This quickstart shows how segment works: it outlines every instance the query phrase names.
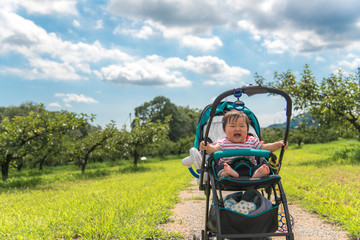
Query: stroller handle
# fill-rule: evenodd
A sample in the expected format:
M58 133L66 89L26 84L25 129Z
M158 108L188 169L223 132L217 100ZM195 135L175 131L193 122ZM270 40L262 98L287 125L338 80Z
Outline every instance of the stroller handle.
M287 103L286 112L287 117L290 118L292 113L292 102L290 96L285 92L281 90L263 85L254 85L250 84L250 85L243 86L241 89L242 93L243 93L249 96L249 97L258 94L264 94L268 93L271 94L280 95L284 97ZM216 106L211 109L210 115L210 119L211 118L215 115L216 109L216 108L221 101L225 98L234 94L234 89L233 89L226 91L221 94L214 100L213 105L214 106Z
M216 160L226 157L243 156L252 156L268 158L270 157L270 151L266 150L252 149L231 149L233 150L219 151L213 153L213 158Z

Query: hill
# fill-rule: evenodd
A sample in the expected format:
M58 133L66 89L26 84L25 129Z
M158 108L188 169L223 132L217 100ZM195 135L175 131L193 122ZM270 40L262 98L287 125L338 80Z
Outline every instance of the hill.
M303 115L298 115L292 118L290 124L290 129L295 129L299 126L300 122L304 121L305 118L305 122L308 122L313 120L313 118L308 114L301 114ZM275 124L270 125L266 128L284 128L286 127L286 123L284 122L285 123ZM316 123L311 123L310 126L318 124Z

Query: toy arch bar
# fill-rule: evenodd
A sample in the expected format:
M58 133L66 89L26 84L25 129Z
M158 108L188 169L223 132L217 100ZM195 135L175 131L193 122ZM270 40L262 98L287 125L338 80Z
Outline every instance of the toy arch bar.
M232 95L238 98L240 92L249 96L249 97L254 95L261 94L269 94L280 95L284 97L286 101L286 125L284 137L284 141L286 144L288 136L290 127L290 122L292 111L292 101L289 95L285 92L279 89L269 87L265 85L255 85L249 84L251 85L246 85L240 88L232 89L224 92L217 97L214 101L211 108L209 119L205 133L205 141L207 142L210 127L212 120L215 115L217 107L223 99L227 97ZM284 146L281 150L279 158L279 171L280 169L284 152ZM202 161L201 171L203 172L204 168L204 161ZM203 176L201 174L201 179ZM202 179L199 180L202 182Z

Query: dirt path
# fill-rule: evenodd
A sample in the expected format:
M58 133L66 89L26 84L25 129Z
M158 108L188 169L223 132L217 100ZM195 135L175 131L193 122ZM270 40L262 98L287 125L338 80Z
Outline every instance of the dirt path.
M163 225L163 227L170 231L180 232L184 234L185 238L183 239L193 239L194 234L200 236L202 228L204 230L205 212L205 196L203 192L198 190L198 187L195 180L194 181L190 188L180 193L180 201L173 210L172 222ZM294 235L296 240L349 240L347 233L343 231L337 226L327 223L315 215L306 211L297 205L290 204L289 207L289 211L295 220ZM285 237L273 237L273 240L281 239L285 239Z

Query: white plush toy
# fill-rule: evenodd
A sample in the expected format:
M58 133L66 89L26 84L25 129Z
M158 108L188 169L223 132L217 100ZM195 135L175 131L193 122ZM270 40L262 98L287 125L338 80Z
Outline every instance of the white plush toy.
M227 209L231 209L232 206L238 203L234 200L236 199L231 198L224 201L224 207Z
M197 149L193 147L189 150L190 156L187 157L182 160L182 165L186 166L189 170L192 175L196 178L197 178L197 182L199 185L200 181L199 177L200 179L201 167L202 157L200 153ZM204 172L203 181L203 183L204 185L208 178L208 173L206 172ZM192 168L192 165L194 165L196 169L196 173Z
M196 169L200 169L201 167L202 156L201 155L199 151L195 148L191 148L189 151L190 155L182 160L182 164L187 167L190 168L193 163Z
M251 202L246 202L248 201L241 200L240 202L235 204L231 206L231 210L234 211L247 215L248 214L256 209L256 207L255 203Z

